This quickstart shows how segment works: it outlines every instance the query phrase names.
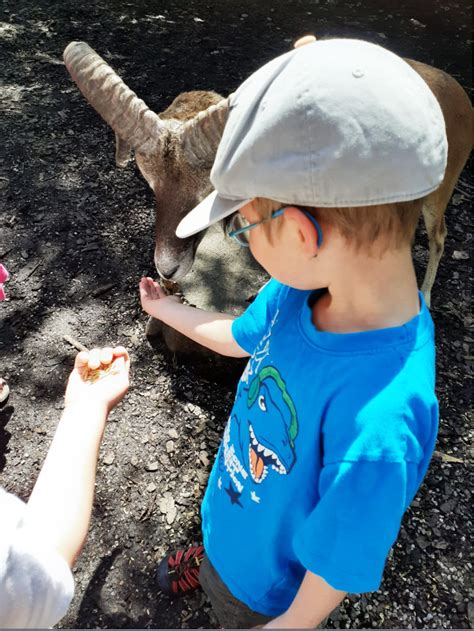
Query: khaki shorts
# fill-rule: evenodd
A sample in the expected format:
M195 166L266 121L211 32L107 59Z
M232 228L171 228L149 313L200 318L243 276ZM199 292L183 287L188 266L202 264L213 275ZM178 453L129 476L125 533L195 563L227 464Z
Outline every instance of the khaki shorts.
M228 629L249 628L264 624L274 618L253 611L242 602L233 596L219 576L215 569L205 556L200 567L199 578L202 588L209 598L215 614L221 626Z
M274 616L267 616L252 610L240 600L236 599L228 589L206 556L205 556L201 564L199 577L202 588L208 597L210 601L217 619L222 627L228 629L250 628L263 625L276 617ZM325 629L328 621L328 616L315 628L320 629Z
M220 624L223 628L229 629L250 628L263 625L276 617L274 616L267 616L252 610L240 600L236 599L228 589L206 556L205 556L201 564L199 578L202 587L209 599ZM325 618L315 629L325 629L329 618Z

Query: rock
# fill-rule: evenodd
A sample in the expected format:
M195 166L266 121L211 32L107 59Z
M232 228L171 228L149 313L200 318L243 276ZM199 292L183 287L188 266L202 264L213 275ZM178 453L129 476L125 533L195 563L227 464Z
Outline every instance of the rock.
M451 513L456 506L457 504L457 500L453 499L445 502L440 506L441 511L445 513Z
M163 496L159 502L159 507L162 514L166 515L166 520L168 525L171 525L174 521L177 514L176 506L173 498L170 492L165 492Z
M171 525L174 521L177 514L177 509L173 502L173 505L168 511L166 515L166 520L168 525Z
M159 461L163 466L167 467L170 465L170 461L167 455L165 454L161 454L159 457Z
M434 547L441 550L446 550L449 546L448 542L441 540L437 541L434 541L433 544Z
M455 260L467 260L470 258L468 253L464 251L459 251L455 250L452 254L452 258Z
M114 462L115 456L112 452L108 452L104 457L103 459L103 463L107 465L111 465Z
M136 456L132 456L130 460L130 462L133 466L137 466L138 464L138 458Z
M145 469L150 472L156 471L159 469L159 465L158 461L154 461L145 465Z
M416 542L421 549L424 550L430 545L430 543L424 536L420 535L416 537Z
M199 458L202 463L205 467L208 467L209 465L209 461L207 452L203 450L199 452Z
M173 428L168 431L168 435L172 438L174 439L178 439L179 436L177 431Z
M426 28L426 24L422 23L419 21L413 18L411 18L410 21L412 24L420 28Z
M146 488L146 490L150 493L154 492L156 489L157 488L155 484L154 483L150 483Z
M171 440L170 440L166 442L166 449L167 453L172 453L175 449L175 445L173 441Z

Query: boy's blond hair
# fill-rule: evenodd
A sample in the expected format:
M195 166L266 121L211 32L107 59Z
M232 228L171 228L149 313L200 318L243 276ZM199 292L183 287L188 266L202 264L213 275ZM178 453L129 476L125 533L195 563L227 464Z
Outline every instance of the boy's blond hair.
M423 204L423 198L415 200L388 204L357 207L327 208L321 208L303 207L317 219L336 228L351 246L358 250L363 247L370 251L377 245L377 251L382 252L388 249L397 249L412 244ZM262 218L267 217L274 211L288 204L265 198L255 198L252 203L253 207ZM263 224L268 231L270 224Z

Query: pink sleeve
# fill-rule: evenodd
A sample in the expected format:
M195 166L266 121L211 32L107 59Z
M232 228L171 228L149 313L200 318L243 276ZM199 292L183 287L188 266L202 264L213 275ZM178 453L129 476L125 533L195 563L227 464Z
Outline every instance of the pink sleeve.
M3 301L5 298L5 293L3 287L3 283L8 280L9 276L9 274L6 268L1 264L0 265L0 301Z

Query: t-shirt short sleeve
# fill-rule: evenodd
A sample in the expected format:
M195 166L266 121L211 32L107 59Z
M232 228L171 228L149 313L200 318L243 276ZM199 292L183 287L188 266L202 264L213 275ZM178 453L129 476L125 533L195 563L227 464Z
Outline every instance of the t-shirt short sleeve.
M255 348L265 334L278 309L279 305L284 293L288 291L288 287L271 278L269 282L264 285L257 295L255 299L242 315L233 321L232 326L232 333L235 340L247 353L252 354Z
M0 628L46 628L55 625L66 613L73 596L74 586L71 570L61 555L53 548L48 545L32 523L28 522L28 507L16 497L0 489Z
M359 593L378 590L381 582L385 563L391 547L396 540L404 512L416 488L419 477L417 464L409 462L360 461L356 462L340 462L327 465L322 469L319 484L320 501L296 533L292 544L297 557L304 567L322 578L335 589L353 593Z

